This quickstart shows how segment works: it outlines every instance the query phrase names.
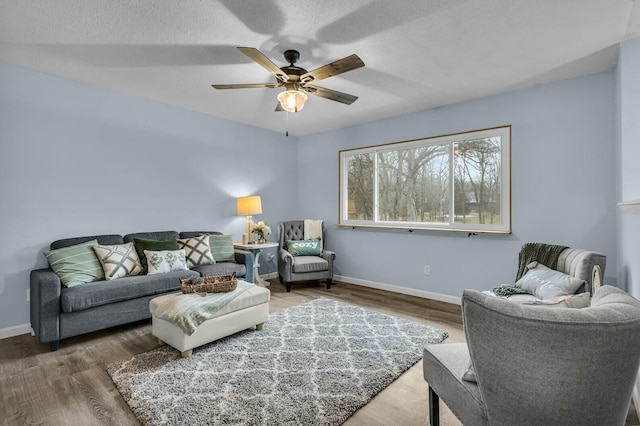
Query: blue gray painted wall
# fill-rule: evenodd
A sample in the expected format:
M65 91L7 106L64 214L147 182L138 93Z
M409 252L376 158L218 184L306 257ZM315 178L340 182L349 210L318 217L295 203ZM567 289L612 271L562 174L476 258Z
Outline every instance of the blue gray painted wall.
M469 237L460 233L339 228L329 226L328 246L337 252L336 273L348 280L386 288L398 287L404 292L434 296L447 295L443 300L458 300L464 288L489 289L499 284L513 282L517 267L517 253L525 242L545 242L595 250L608 254L605 282L615 284L617 277L616 265L615 128L615 73L611 71L459 104L424 111L330 132L299 138L299 187L300 213L306 217L319 217L331 224L337 223L338 207L338 150L512 124L512 214L513 234L501 236L481 235ZM431 276L423 275L423 265L431 265Z
M26 300L30 269L47 266L42 252L54 240L73 236L163 230L216 230L235 235L236 241L240 241L245 219L236 215L235 197L253 194L262 195L264 215L254 217L275 226L276 221L295 212L297 187L291 175L297 171L297 140L293 137L223 120L162 104L54 77L0 62L0 311L0 330L29 324L29 306ZM262 272L275 272L275 265L263 263Z
M514 279L519 247L527 241L541 241L594 249L608 254L607 282L616 282L615 107L615 72L608 72L446 107L434 109L306 137L294 138L58 78L0 63L0 189L2 218L0 234L5 237L0 248L0 329L29 323L26 296L30 269L47 265L41 252L53 240L70 236L108 232L127 233L141 230L213 228L240 236L244 219L235 216L235 196L256 193L262 195L265 214L260 218L275 226L276 221L302 217L322 218L328 223L328 246L337 252L336 274L353 281L454 300L459 298L464 288L485 289ZM337 222L338 150L495 126L512 124L513 235L503 236L479 235L468 239L467 234L338 228L331 226ZM425 263L433 269L429 278L422 273Z
M640 168L637 163L640 158L640 77L640 38L624 42L620 45L618 66L616 71L617 79L617 118L618 129L617 140L618 155L617 162L617 201L624 201L640 199ZM618 213L618 274L619 286L640 300L640 215ZM640 401L640 374L636 383L637 405ZM636 404L636 409L640 409Z

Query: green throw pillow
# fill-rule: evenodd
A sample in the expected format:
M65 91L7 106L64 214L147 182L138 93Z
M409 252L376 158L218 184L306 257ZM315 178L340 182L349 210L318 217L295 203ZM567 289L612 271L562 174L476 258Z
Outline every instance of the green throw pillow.
M147 274L148 270L148 266L147 259L145 254L145 250L152 251L177 250L179 249L176 236L165 240L160 240L142 239L134 238L135 247L139 257L141 264L143 268L143 274Z
M233 244L233 235L224 235L210 234L209 237L210 246L210 250L216 262L235 262L235 250Z
M322 248L320 243L320 239L298 240L287 240L287 249L290 254L294 256L320 256L322 253Z
M85 283L104 279L104 273L101 265L92 247L98 244L96 239L80 244L43 252L53 271L58 275L63 285L70 287Z

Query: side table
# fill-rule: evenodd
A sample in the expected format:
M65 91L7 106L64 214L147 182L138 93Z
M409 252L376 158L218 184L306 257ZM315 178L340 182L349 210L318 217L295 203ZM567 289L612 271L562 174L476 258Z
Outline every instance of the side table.
M250 251L254 256L254 283L265 287L269 286L269 282L261 278L258 272L260 265L259 261L261 252L266 249L271 248L278 247L278 243L272 242L265 243L246 244L238 243L234 243L234 247L241 249Z

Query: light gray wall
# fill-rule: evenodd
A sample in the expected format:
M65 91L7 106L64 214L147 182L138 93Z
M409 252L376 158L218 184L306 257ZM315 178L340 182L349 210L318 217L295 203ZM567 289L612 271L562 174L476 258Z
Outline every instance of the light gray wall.
M626 201L640 198L640 169L638 162L640 155L640 77L640 38L622 42L619 52L619 61L617 71L617 96L618 150L618 171L619 187L617 193L617 201ZM619 259L618 264L618 274L619 286L640 300L640 215L624 214L619 213L618 232ZM636 393L640 395L640 374L636 383Z
M297 138L207 116L197 113L42 74L0 62L0 261L0 330L29 323L29 306L26 299L30 269L48 265L42 253L54 239L85 235L162 230L217 230L234 235L240 241L245 219L236 215L235 197L252 194L262 195L264 215L254 217L271 225L295 212L297 187L290 174L297 169ZM263 262L262 272L274 272L276 268ZM202 90L211 90L204 81Z
M501 283L513 282L517 267L517 253L525 242L545 242L601 251L609 257L605 277L607 283L616 283L615 130L615 74L611 71L446 107L424 111L330 132L300 138L299 155L299 195L301 216L322 218L330 225L338 222L338 150L512 124L512 214L513 234L506 236L479 235L470 237L462 233L359 229L328 227L328 247L337 252L336 273L345 277L401 287L460 298L464 288L489 289ZM431 277L425 277L422 270L425 264L431 265Z

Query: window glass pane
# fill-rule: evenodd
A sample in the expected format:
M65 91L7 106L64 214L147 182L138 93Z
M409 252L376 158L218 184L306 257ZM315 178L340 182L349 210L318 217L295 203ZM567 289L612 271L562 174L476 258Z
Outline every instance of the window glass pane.
M449 221L450 192L449 187L449 152L447 145L434 145L380 152L378 156L378 212L380 221L391 222L421 222L440 223Z
M374 189L374 153L370 153L348 156L348 173L347 190L348 194L347 205L347 216L349 220L373 220L374 200L373 201Z
M501 198L500 178L501 174L501 136L463 141L454 144L454 207L455 211L454 222L470 224L500 224Z

